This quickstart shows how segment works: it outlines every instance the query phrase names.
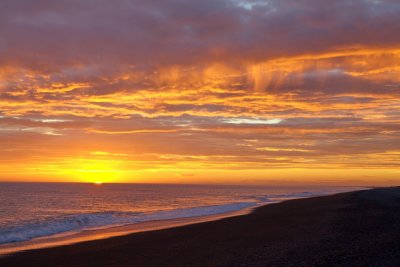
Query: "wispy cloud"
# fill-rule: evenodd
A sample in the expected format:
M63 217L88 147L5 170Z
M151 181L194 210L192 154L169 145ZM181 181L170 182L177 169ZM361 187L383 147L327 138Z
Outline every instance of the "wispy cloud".
M0 2L0 152L0 167L25 169L30 176L37 170L50 173L63 167L74 168L64 159L99 157L102 161L118 158L118 166L126 171L174 169L178 171L217 170L260 170L300 168L314 169L372 168L391 177L400 164L396 158L400 148L400 66L399 3L393 0L363 1L272 0L268 1L230 0L178 1L105 1L5 1Z

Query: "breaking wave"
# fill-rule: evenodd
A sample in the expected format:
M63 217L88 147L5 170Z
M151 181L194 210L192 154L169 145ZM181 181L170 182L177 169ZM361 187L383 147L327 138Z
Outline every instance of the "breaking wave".
M30 222L22 225L0 229L0 244L25 241L35 238L49 236L69 232L78 232L87 230L112 227L148 221L175 219L219 214L236 211L258 204L254 202L247 202L245 203L236 203L214 206L206 206L190 208L160 211L151 213L131 212L106 212L79 214L69 215L38 222Z

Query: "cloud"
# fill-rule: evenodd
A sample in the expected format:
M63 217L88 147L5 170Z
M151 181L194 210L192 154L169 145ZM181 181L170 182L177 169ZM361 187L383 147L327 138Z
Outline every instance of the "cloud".
M99 157L103 160L118 157L127 169L177 168L200 169L256 169L305 167L310 168L399 168L395 158L399 150L400 61L400 5L397 0L361 1L275 0L263 1L221 0L185 1L87 0L57 0L17 1L5 0L0 3L0 113L0 167L25 159L29 170L48 164L62 168L64 159Z
M292 0L279 0L250 2L229 0L219 1L182 1L178 0L142 2L133 0L101 1L49 1L44 0L31 2L2 1L1 6L2 43L0 49L3 55L2 63L21 65L50 72L49 66L60 69L66 66L75 67L83 64L87 66L108 63L114 66L131 66L135 68L143 68L147 66L204 63L211 61L260 61L283 56L327 51L354 46L368 46L383 47L397 45L399 41L398 32L400 5L394 1L350 1L342 0L321 3L315 0L296 1ZM250 5L257 8L245 8Z
M269 119L249 118L231 118L229 119L223 119L223 122L233 124L258 124L263 125L278 124L283 121L281 120L283 119L277 119L279 118L273 119Z

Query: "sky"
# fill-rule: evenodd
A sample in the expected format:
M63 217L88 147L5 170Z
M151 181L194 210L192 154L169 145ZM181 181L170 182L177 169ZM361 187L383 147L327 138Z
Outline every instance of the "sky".
M201 0L141 0L1 0L0 6L0 181L45 181L179 183L281 183L336 183L354 185L397 184L400 179L400 2L396 0Z

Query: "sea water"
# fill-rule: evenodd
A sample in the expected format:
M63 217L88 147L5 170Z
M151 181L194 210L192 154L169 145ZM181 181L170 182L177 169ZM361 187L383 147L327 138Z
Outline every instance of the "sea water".
M265 186L177 185L137 184L104 184L100 185L72 183L0 183L0 244L20 242L64 233L84 231L133 224L141 222L164 220L221 214L259 205L290 199L324 195L347 191L356 190L350 187L296 186Z

